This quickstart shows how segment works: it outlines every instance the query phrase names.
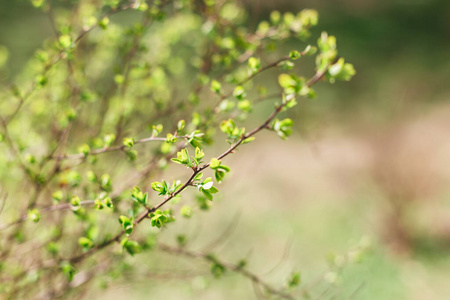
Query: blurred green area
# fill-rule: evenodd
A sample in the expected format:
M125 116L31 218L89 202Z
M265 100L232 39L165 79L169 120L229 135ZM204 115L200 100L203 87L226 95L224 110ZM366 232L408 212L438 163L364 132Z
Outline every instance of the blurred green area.
M246 5L250 16L249 27L268 16L271 10L297 11L303 8L316 8L320 15L319 27L313 30L314 37L323 29L337 37L340 53L356 66L357 74L351 82L339 83L332 86L318 85L318 100L303 103L296 111L297 135L282 145L267 133L230 160L229 164L237 167L222 189L224 195L211 212L189 222L181 222L167 231L174 236L179 233L191 234L202 228L196 239L205 245L219 234L239 210L243 216L221 253L232 261L250 254L250 268L263 274L281 258L281 266L267 276L275 283L283 282L281 275L294 269L300 269L306 285L329 270L325 260L330 252L345 253L362 238L370 239L373 246L361 263L345 266L336 287L321 283L314 288L319 299L448 299L450 290L446 280L450 274L450 224L449 203L450 127L450 89L448 83L450 71L450 2L446 0L411 0L377 1L373 0L259 1L248 1ZM169 299L248 299L254 296L250 284L234 276L227 276L224 281L217 281L207 276L207 267L198 274L186 274L187 280L155 275L155 279L143 273L137 289L126 281L107 290L95 292L97 299L119 299L124 294L130 299L147 299L147 290L150 285L155 296L164 295ZM0 0L0 45L8 49L10 59L0 75L2 81L13 81L31 55L52 32L47 17L24 1ZM174 257L166 257L177 271L192 268L193 264ZM129 259L138 275L142 256ZM147 263L162 268L168 264L153 260L150 253ZM256 170L257 161L269 162ZM283 257L286 247L291 250Z

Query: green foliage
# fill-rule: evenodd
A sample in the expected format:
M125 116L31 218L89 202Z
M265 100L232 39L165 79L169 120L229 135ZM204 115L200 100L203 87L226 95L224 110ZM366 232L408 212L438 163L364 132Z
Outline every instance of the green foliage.
M286 284L289 289L292 289L299 286L301 283L301 276L300 272L294 272L288 279Z
M145 206L147 206L148 197L148 193L143 193L139 188L135 186L131 192L132 198L137 202ZM153 185L152 186L153 188Z
M189 156L189 152L188 152L187 148L182 149L181 151L177 152L177 158L172 158L171 160L176 163L183 165L189 168L195 168L199 166L202 162L202 158L204 157L204 154L202 150L198 147L196 147L195 150L195 155L193 156Z
M127 257L114 249L119 244L123 252L132 255L158 248L175 254L206 259L213 276L219 278L227 272L240 273L271 294L283 293L281 288L272 288L247 270L247 260L228 265L211 254L187 252L189 236L180 233L176 239L178 248L170 250L158 241L157 236L166 232L178 213L188 221L211 208L220 184L231 169L222 162L264 130L271 130L285 140L295 128L290 117L277 118L297 104L296 97L314 97L315 93L311 86L324 78L332 83L338 80L348 81L356 74L353 66L337 55L336 38L322 32L316 47L303 42L311 35L310 28L318 23L318 13L313 10L304 10L298 13L273 11L268 21L261 21L254 32L248 24L247 14L237 1L86 1L55 1L31 0L29 4L48 14L56 35L46 39L22 72L0 91L0 133L0 147L4 154L0 158L0 179L18 183L5 186L9 196L18 198L3 211L13 222L2 227L8 229L0 240L0 244L17 243L10 249L18 249L28 244L43 244L42 250L30 251L32 257L22 260L16 252L0 247L1 268L5 267L10 277L1 277L2 285L9 286L11 298L32 298L43 293L38 289L51 281L53 287L45 295L78 296L75 282L70 284L79 268L81 278L105 280L105 270L119 278L127 267ZM253 113L263 100L269 100L277 94L272 113L264 117ZM295 63L315 55L316 69L298 75ZM13 54L0 45L0 75ZM273 82L278 81L280 87L262 86L259 76L264 71ZM286 41L297 47L282 56L275 50ZM289 290L300 284L300 273L293 273L286 284ZM41 284L21 282L30 268L39 274L33 278ZM170 168L182 172L182 180L168 180ZM227 146L217 153L217 147L209 147L217 141L226 140ZM137 186L155 191L155 196L143 191ZM171 162L185 166L188 170L175 168ZM142 265L142 272L151 272L151 267ZM37 223L27 227L21 223L31 221ZM124 19L114 16L122 12Z
M78 241L79 245L83 247L84 250L87 250L93 247L93 241L87 237L80 237Z
M219 160L215 158L212 158L210 162L210 168L214 170L215 179L220 183L224 177L226 173L230 172L230 168L224 165L221 164L223 163Z
M77 273L77 269L70 263L66 261L63 261L61 265L61 269L63 273L66 277L69 282L73 280L74 275Z
M282 120L275 119L273 124L272 127L275 132L283 139L285 139L290 136L290 135L292 131L293 122L291 119L287 118Z
M161 228L167 223L169 223L175 221L174 217L171 215L171 211L169 210L162 211L160 210L156 210L156 211L149 214L149 218L151 219L151 226L154 227Z
M28 219L29 219L36 223L39 222L39 221L41 217L39 211L36 209L32 209L28 211Z
M133 256L138 253L142 252L142 248L140 244L139 246L139 243L135 241L131 241L127 238L125 238L121 240L122 249L124 250L128 253Z
M200 182L200 180L197 182L195 184L200 192L209 200L213 201L213 196L212 194L218 193L218 189L217 188L213 186L212 178L210 177L209 177L204 180Z
M134 223L133 219L131 219L123 215L122 214L119 218L119 221L126 235L130 235L133 231L134 227Z

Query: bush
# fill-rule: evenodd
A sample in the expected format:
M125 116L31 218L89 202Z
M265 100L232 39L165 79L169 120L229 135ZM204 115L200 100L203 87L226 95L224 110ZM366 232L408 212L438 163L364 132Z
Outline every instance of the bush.
M337 55L335 37L323 32L318 39L317 46L306 44L311 29L319 20L315 10L303 10L297 14L272 12L269 21L261 21L256 29L248 27L246 11L234 1L122 1L114 0L92 1L63 1L59 3L43 0L31 0L31 4L50 16L55 36L44 41L13 84L8 83L1 92L0 115L0 147L5 154L0 157L2 200L0 264L1 272L0 290L8 299L33 298L79 297L87 283L106 277L118 278L125 267L127 257L156 249L177 255L200 258L210 264L212 275L219 277L225 272L238 272L269 294L293 300L292 289L300 283L300 275L294 272L284 287L274 287L247 269L245 259L235 264L226 262L210 252L196 252L187 248L185 236L179 236L177 245L173 246L158 240L164 229L179 217L192 218L200 210L208 210L219 192L218 187L230 171L225 159L252 141L259 132L268 130L285 139L292 133L293 121L282 114L296 106L299 97L314 98L316 94L312 86L320 81L349 80L355 73L353 66ZM268 99L274 99L273 109L266 117L256 116L260 124L249 130L244 127L255 106ZM315 68L311 76L297 76L295 62L315 58ZM257 78L263 71L272 75L278 73L278 88L260 86ZM186 176L172 182L164 178L169 168L184 168ZM286 40L300 47L282 55L276 49ZM218 154L210 147L217 138L230 144Z

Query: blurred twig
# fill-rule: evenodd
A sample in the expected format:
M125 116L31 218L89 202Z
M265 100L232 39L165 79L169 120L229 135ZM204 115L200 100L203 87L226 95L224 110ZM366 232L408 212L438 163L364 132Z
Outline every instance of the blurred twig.
M237 264L228 263L228 262L221 261L216 258L212 261L211 255L210 253L196 252L188 250L181 248L177 248L169 246L165 244L159 244L159 249L166 252L193 258L198 258L224 266L226 269L242 275L243 276L249 279L258 286L263 288L270 294L278 296L284 299L295 299L292 295L288 294L281 290L276 289L267 283L255 274L245 269L245 266L241 266Z

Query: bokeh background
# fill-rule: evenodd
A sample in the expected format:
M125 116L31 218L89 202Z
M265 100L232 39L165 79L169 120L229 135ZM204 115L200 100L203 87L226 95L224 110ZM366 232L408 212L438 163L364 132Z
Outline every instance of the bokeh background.
M266 132L227 161L234 171L221 189L223 194L210 212L188 221L182 221L168 230L168 236L183 233L193 237L200 248L216 240L225 230L225 237L216 251L223 257L232 260L248 256L250 268L275 283L284 281L283 276L293 270L302 271L303 285L313 287L315 299L373 299L442 300L450 298L450 250L450 2L446 0L376 0L246 1L250 26L267 17L271 10L296 12L304 8L316 8L320 15L319 26L312 31L315 37L324 29L337 37L339 53L355 66L357 74L350 83L318 84L318 99L301 102L291 115L296 123L296 130L289 140L282 142L272 134ZM101 299L155 299L162 295L167 299L253 299L254 295L250 284L236 276L226 276L224 280L215 280L200 269L196 270L198 263L169 256L165 259L136 257L131 263L155 265L156 275L132 273L142 279L134 283L123 281L106 290L93 291L87 296ZM3 75L13 79L45 38L52 34L48 20L25 1L0 0L0 45L8 48L10 57ZM357 262L345 262L355 248L368 248ZM335 273L330 265L342 264L341 271ZM176 269L180 276L171 276ZM192 270L185 274L179 270Z

